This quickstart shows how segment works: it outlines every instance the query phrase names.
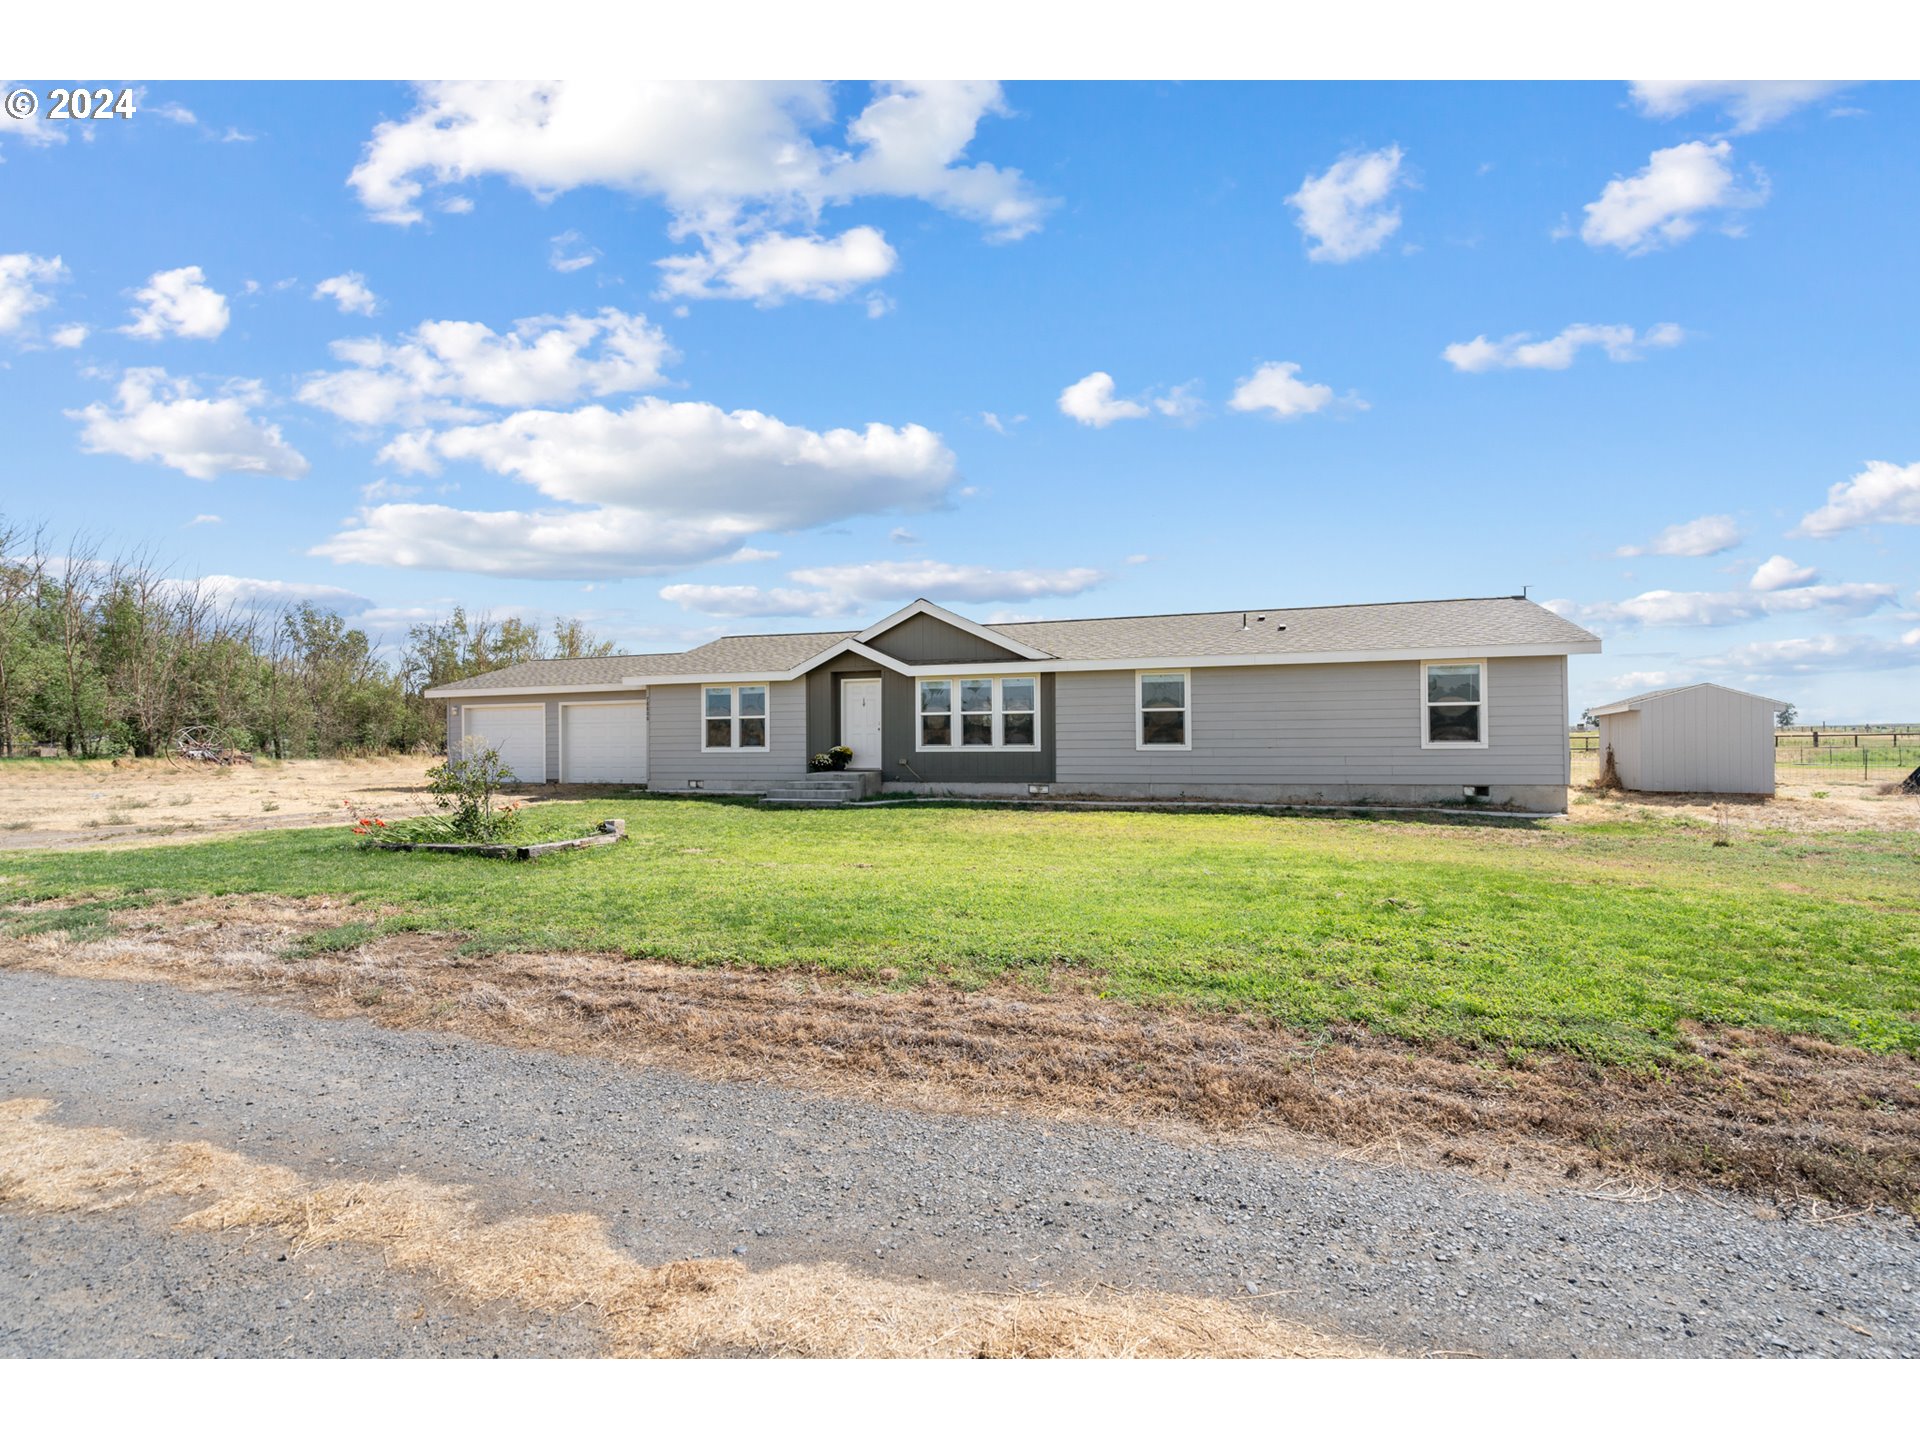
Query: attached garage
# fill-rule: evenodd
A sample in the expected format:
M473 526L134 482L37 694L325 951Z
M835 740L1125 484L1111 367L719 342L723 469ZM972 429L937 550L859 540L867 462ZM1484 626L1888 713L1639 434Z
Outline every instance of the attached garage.
M512 704L464 705L461 710L463 755L470 755L478 748L490 747L496 750L517 779L523 783L540 784L546 781L546 706L540 703Z
M560 780L571 783L620 783L643 784L647 779L647 704L643 701L562 703L560 707Z
M1786 703L1708 682L1652 692L1593 708L1603 757L1610 749L1622 785L1629 790L1656 792L1771 794L1775 791L1775 715Z

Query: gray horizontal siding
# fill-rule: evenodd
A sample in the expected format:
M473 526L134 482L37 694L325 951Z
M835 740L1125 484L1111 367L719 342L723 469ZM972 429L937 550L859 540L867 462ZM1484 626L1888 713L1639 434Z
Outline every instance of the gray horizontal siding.
M870 641L870 647L912 665L976 662L998 662L1018 659L1016 652L958 628L928 613L911 617Z
M1566 785L1568 762L1563 657L1491 659L1488 687L1490 745L1485 749L1422 749L1418 662L1201 668L1191 671L1190 750L1136 750L1134 671L1062 672L1056 689L1057 781L1062 788L1096 789L1104 784L1165 787L1255 786L1302 792L1324 787L1498 785Z
M649 788L656 791L685 790L689 779L701 779L709 789L761 789L805 774L807 751L806 681L796 680L769 685L769 751L701 751L702 722L700 685L655 685L649 692Z

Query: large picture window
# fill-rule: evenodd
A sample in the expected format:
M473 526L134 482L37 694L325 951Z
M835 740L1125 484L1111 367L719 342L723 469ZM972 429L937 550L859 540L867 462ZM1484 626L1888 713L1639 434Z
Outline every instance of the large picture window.
M1422 747L1483 747L1487 744L1485 663L1481 661L1427 662L1422 665Z
M764 685L706 687L703 692L703 750L766 750L768 746L768 690Z
M1137 749L1191 749L1189 696L1190 676L1184 671L1139 672L1137 676Z
M1025 677L964 677L918 680L918 749L1039 749L1039 678Z

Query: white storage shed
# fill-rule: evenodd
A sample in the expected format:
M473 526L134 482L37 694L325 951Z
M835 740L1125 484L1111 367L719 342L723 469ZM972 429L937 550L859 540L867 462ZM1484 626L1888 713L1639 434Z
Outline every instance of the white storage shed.
M1599 725L1599 747L1602 758L1611 747L1622 785L1631 791L1772 794L1775 789L1775 717L1784 702L1707 682L1649 692L1591 709Z

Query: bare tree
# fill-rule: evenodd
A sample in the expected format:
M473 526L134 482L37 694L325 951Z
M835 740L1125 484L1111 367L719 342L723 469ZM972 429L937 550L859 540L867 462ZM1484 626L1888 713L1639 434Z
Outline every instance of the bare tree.
M19 701L18 671L26 658L26 638L39 597L46 564L43 529L29 530L0 516L0 755L12 755L15 745L15 711Z
M98 677L92 666L95 635L95 614L99 580L98 541L76 532L60 560L55 601L56 642L66 685L64 703L66 723L65 746L70 754L80 755L88 753L98 716L88 716L88 697L98 686Z

